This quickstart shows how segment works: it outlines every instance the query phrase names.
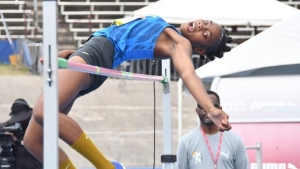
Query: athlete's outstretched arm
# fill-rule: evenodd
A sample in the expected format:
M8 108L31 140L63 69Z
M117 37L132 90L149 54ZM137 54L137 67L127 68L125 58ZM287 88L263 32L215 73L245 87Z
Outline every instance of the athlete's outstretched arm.
M193 66L191 58L192 52L192 47L189 41L184 38L180 37L175 31L171 31L169 36L173 39L172 43L169 50L171 58L173 61L174 66L177 72L178 72L184 83L189 90L192 95L195 99L204 109L208 114L211 120L218 126L220 131L230 130L231 127L228 121L228 115L220 109L215 108L208 96L206 90L202 81L197 75Z

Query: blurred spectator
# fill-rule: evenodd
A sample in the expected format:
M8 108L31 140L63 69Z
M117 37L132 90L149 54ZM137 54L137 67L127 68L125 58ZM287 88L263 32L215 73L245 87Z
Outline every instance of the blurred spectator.
M176 168L179 169L232 169L248 169L250 168L248 157L245 146L241 138L235 133L231 131L220 132L218 126L216 126L208 116L204 109L198 104L197 105L196 112L200 119L201 124L192 130L183 137L179 144L177 152L177 161ZM218 94L212 91L206 91L209 97L213 103L216 108L221 109L220 100Z
M12 105L10 114L8 114L12 117L7 121L1 124L0 123L0 128L5 135L6 136L11 135L12 141L12 145L13 155L15 159L12 163L13 168L12 166L10 169L42 169L44 165L40 162L27 151L23 145L23 138L28 125L32 115L32 109L24 99L19 98L14 101ZM3 152L0 156L2 157L4 153Z

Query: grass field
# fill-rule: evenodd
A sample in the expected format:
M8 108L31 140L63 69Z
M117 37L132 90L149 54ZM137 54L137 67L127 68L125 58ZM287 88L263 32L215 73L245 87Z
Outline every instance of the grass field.
M27 68L20 66L13 66L5 64L1 64L0 62L0 75L29 75L31 74L29 70Z

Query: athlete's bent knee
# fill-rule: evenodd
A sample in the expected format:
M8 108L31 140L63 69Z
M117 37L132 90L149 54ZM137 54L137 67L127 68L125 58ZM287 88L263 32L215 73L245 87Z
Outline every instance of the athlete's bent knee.
M44 115L43 110L43 103L38 103L34 106L33 111L33 120L37 121L35 122L37 123L42 126L43 126Z

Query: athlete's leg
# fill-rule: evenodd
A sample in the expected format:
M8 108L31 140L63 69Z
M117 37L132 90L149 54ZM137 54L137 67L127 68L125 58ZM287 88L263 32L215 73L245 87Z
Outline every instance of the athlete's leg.
M43 149L43 128L32 118L27 128L27 130L29 130L32 132L26 132L25 134L24 141L24 145L25 147L29 147L28 151L33 155L41 162L43 163L43 152L38 150ZM67 161L68 158L65 152L59 147L59 164L61 164L66 163L69 167L69 169L72 169L75 168L72 163ZM74 101L73 101L60 112L62 112L67 115L72 106ZM35 143L32 145L27 145L31 143Z
M58 87L59 95L58 93L59 103L59 111L63 111L63 109L73 102L76 97L81 90L85 89L89 86L90 80L89 74L68 70L58 70ZM43 114L44 96L42 91L33 109L33 117L27 130L24 139L24 145L35 157L41 161L43 160L43 132L42 128L36 126L43 126L43 122L44 118ZM72 119L62 112L59 112L59 137L64 140L67 144L71 145L76 142L83 132L79 125ZM59 151L60 163L67 160L67 156L63 151ZM80 57L74 57L69 60L71 61L85 64L85 61Z
M80 56L85 60L87 64L107 68L113 68L114 47L108 39L104 37L95 37L92 38L75 52L74 51L73 56ZM98 169L113 169L115 168L110 161L106 159L96 146L84 132L82 132L81 135L75 143L70 146L87 159ZM90 74L90 85L88 89L84 90L79 93L80 95L84 95L98 88L108 78L105 76L96 75Z
M115 168L110 161L108 161L87 136L78 125L77 123L63 113L59 113L59 137L91 162L94 166L98 168L113 169ZM58 86L59 92L59 105L60 109L68 105L78 95L79 91L86 89L90 82L90 75L85 73L81 73L73 71L67 70L59 70L59 82ZM28 128L25 144L29 151L38 156L42 158L41 154L43 154L42 143L39 147L34 145L34 138L30 139L31 132L34 136L34 129ZM34 119L38 124L43 125L43 93L40 97L34 108ZM68 159L66 155L63 151L60 151L60 165L67 161L68 163ZM81 57L77 56L73 56L70 60L76 62L85 63ZM103 84L103 79L99 81ZM41 131L40 138L43 134Z

